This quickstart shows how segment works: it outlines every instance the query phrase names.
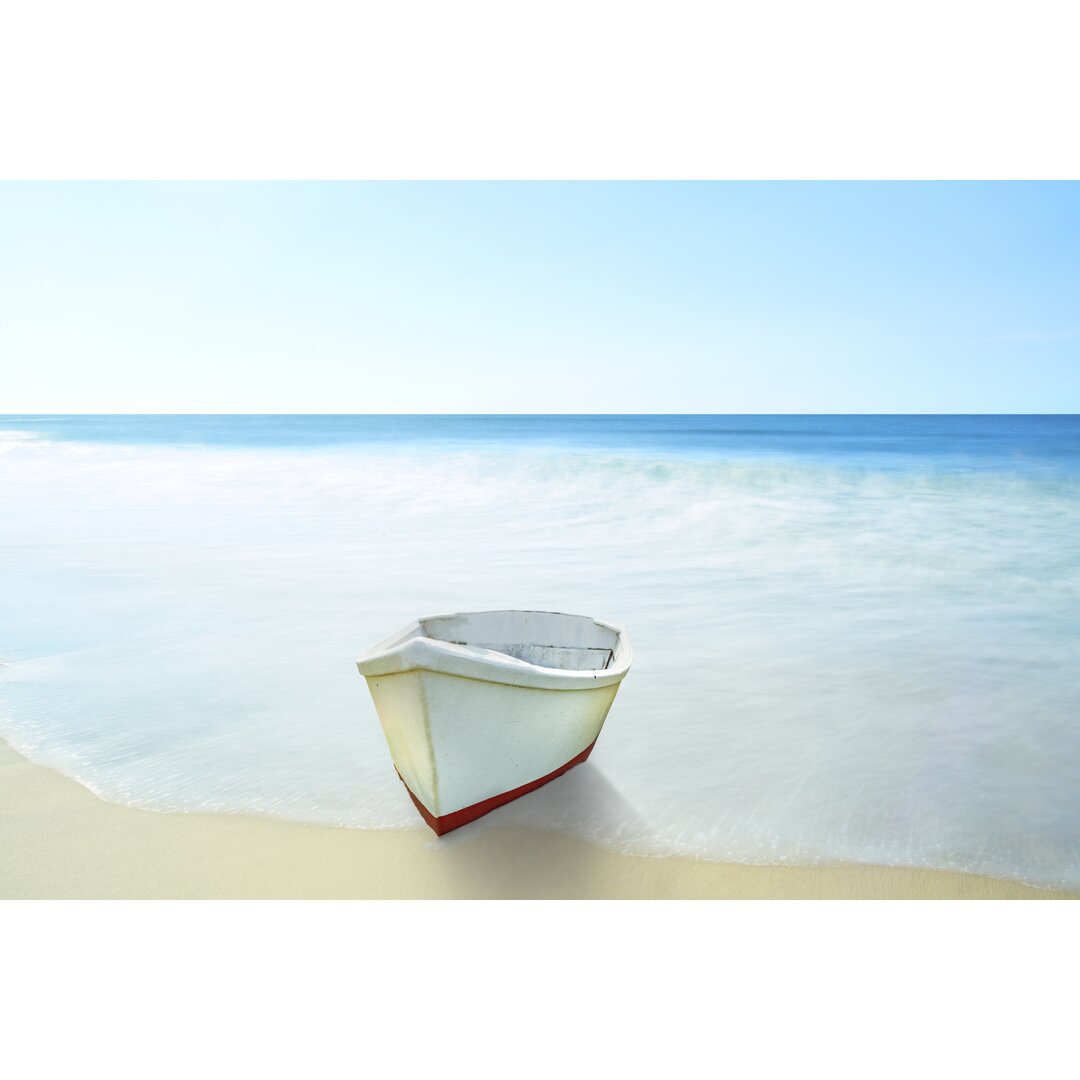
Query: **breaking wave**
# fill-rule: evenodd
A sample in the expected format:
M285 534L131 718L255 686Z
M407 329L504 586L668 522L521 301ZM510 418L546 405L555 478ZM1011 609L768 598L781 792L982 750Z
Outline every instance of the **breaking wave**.
M67 441L0 432L0 596L0 733L34 759L70 774L111 800L164 810L254 813L354 827L415 828L418 819L393 770L355 656L415 616L442 611L520 606L593 614L627 626L637 657L590 763L476 826L517 822L566 832L621 851L755 862L864 862L970 870L1047 885L1080 886L1075 780L1080 771L1080 476L1020 458L974 470L925 454L898 467L869 453L734 455L499 443L471 446L204 447Z

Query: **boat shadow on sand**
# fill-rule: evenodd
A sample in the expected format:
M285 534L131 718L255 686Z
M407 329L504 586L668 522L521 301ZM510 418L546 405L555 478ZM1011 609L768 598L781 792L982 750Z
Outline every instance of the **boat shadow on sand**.
M440 838L432 836L428 845L453 891L470 896L519 896L525 898L596 896L603 893L605 864L611 849L588 842L595 835L629 841L644 835L644 821L598 766L587 761L538 790Z

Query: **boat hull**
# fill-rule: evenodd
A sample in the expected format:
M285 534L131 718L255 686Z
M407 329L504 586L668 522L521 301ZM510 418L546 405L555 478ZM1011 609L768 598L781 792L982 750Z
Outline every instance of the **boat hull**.
M432 616L412 622L356 662L367 682L396 770L425 821L440 836L542 786L586 759L594 746L633 655L622 629L587 617L540 611L491 611Z
M534 791L562 775L588 758L594 746L595 740L583 751L565 764L548 774L514 789L481 801L440 817L435 817L402 780L407 792L424 820L435 833L440 836L470 823L500 807Z
M427 823L441 835L533 790L584 760L597 740L619 685L560 691L492 684L437 672L415 671L368 678L368 685L397 771Z

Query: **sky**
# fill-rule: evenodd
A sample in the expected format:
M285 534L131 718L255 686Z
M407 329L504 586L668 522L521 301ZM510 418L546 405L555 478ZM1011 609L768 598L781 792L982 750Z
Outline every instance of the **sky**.
M1080 183L429 182L33 183L0 182L0 413L113 412L573 412L1080 412Z

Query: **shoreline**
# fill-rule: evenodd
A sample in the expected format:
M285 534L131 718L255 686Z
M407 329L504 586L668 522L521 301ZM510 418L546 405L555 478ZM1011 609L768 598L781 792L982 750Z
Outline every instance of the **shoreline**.
M992 899L1080 899L1080 894L1034 887L1014 881L956 872L849 864L822 866L754 865L618 854L573 838L518 826L491 826L439 841L423 826L407 830L365 830L301 824L243 815L169 813L128 807L104 801L73 779L29 761L0 739L0 899L288 899Z

